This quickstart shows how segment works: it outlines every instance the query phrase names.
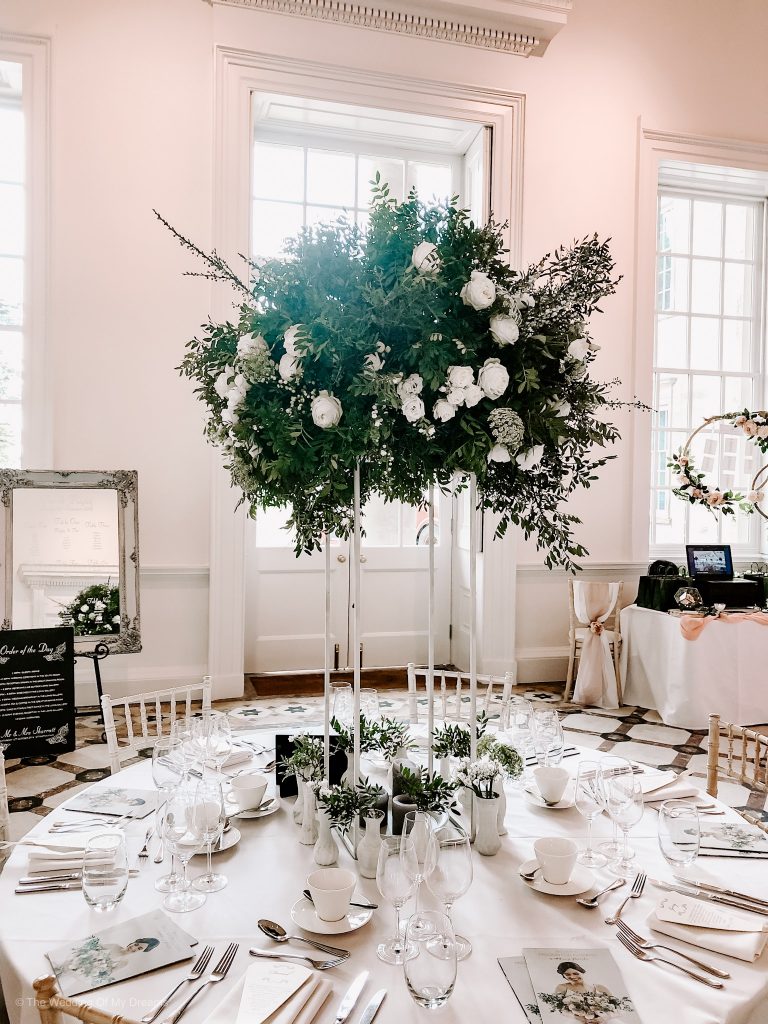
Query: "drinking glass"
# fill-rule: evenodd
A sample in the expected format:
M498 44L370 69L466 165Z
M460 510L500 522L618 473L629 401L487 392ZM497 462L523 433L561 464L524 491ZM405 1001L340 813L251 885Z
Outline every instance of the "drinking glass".
M232 752L233 744L231 729L228 717L224 714L214 711L206 711L198 721L197 728L198 743L202 753L203 766L212 765L216 771L220 772L225 762Z
M205 844L207 857L207 869L205 873L194 880L192 884L194 889L201 892L214 892L223 889L227 884L228 878L220 873L212 873L212 849L214 842L222 837L226 821L225 805L221 784L213 779L204 779L196 786L190 831Z
M592 828L594 819L603 812L603 803L600 792L599 771L599 765L597 761L585 760L580 762L577 775L575 793L575 805L577 809L587 821L587 848L579 853L577 860L588 867L600 867L606 864L607 859L605 855L594 850L592 846Z
M457 968L456 944L451 923L446 914L435 911L420 911L409 918L406 929L406 942L414 946L417 955L405 962L404 969L406 983L409 993L418 1005L431 1009L437 1008L445 1004L452 992L455 984Z
M641 820L644 808L642 791L630 765L627 765L627 770L616 770L608 773L603 772L602 778L608 813L623 832L624 838L621 857L610 865L611 870L619 877L629 878L632 872L632 859L636 853L628 845L628 835L631 827Z
M348 726L352 723L353 715L353 692L351 684L332 684L333 697L332 706L332 716L336 718L343 724Z
M533 742L537 763L544 766L557 765L562 761L564 745L564 737L562 727L555 711L544 711L536 710L533 716Z
M164 806L179 782L182 765L179 747L181 742L172 736L160 736L155 743L152 754L152 773L157 792L155 820L155 834L163 843L163 828ZM155 890L162 892L172 892L179 888L182 876L176 871L175 856L171 855L171 871L157 879L155 883Z
M687 867L694 863L699 853L700 837L700 825L698 809L695 804L681 800L668 800L661 804L658 819L658 839L661 852L674 871Z
M435 821L426 811L408 811L404 818L400 842L400 854L406 871L416 884L415 912L418 912L421 883L433 869L436 855L436 849L432 839Z
M373 688L361 688L360 693L360 713L365 716L368 721L377 721L380 717L379 699L377 690Z
M82 891L87 904L98 912L105 912L113 908L123 899L128 883L127 855L123 833L112 830L93 835L86 844L83 863L82 884Z
M631 764L625 759L611 754L602 758L599 763L598 788L604 811L608 812L607 801L604 785L604 777L611 772L616 770L623 771L631 770ZM609 861L617 858L621 855L622 847L618 832L618 824L611 818L612 828L612 839L598 843L598 848L606 855Z
M426 879L428 888L443 906L446 915L451 921L451 910L456 900L468 891L473 879L473 862L469 836L464 831L452 826L445 826L433 833L431 840L435 847L434 864ZM462 960L472 952L471 942L463 936L454 935L456 959ZM441 956L440 948L436 947L432 955Z
M527 699L520 697L512 697L509 706L509 720L508 729L512 744L518 748L523 756L533 752L532 726L533 722L533 705Z
M164 838L169 847L175 854L182 867L182 881L178 890L167 893L163 905L170 912L186 912L198 908L204 904L206 899L205 895L192 891L187 875L187 865L192 856L200 850L204 844L204 840L194 834L191 826L194 816L196 798L195 791L186 784L174 790L166 805L163 830Z
M201 764L201 753L196 732L195 720L189 717L174 719L170 735L175 742L175 755L178 760L184 777L188 777L191 771Z
M404 943L401 934L400 914L403 906L415 891L415 882L406 872L400 856L400 839L396 837L384 837L379 852L376 878L379 891L383 898L390 902L395 911L396 927L394 938L388 942L378 944L377 955L380 960L390 964L403 964L407 958L417 955L415 948Z

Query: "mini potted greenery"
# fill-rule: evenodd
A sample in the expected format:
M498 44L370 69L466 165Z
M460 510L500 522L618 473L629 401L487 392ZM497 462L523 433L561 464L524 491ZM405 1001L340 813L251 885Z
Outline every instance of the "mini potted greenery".
M449 779L451 775L450 766L450 758L464 759L470 757L471 747L471 736L469 724L456 722L439 727L433 733L432 749L435 757L441 762L440 771L444 778ZM477 734L478 742L484 735L488 725L488 718L487 713L483 711L477 717Z
M389 785L393 797L402 792L401 770L404 766L411 770L416 770L417 766L408 756L408 751L415 745L410 736L410 729L408 723L399 721L393 718L384 717L374 724L375 734L375 748L390 764Z
M478 742L478 755L488 757L500 767L500 774L495 784L495 790L499 798L499 802L497 810L497 828L499 836L507 834L505 822L507 804L504 783L504 778L515 779L520 777L524 768L523 758L514 746L486 735Z
M458 811L456 800L457 784L445 779L439 774L430 775L426 768L418 767L414 770L403 766L401 777L403 791L392 799L392 830L395 835L401 834L404 818L408 811L418 810L428 812L438 816L445 815L450 811Z
M366 811L377 807L383 793L386 800L386 794L380 786L361 783L354 787L344 783L319 789L318 804L327 814L331 825L343 834L349 831L357 815L362 818Z
M280 767L286 776L295 775L297 782L297 797L293 810L293 821L302 828L300 841L305 844L314 843L315 839L310 839L315 831L314 812L314 792L308 787L309 783L323 779L324 761L324 747L321 739L301 733L297 733L291 737L293 744L293 750L289 757L280 759Z

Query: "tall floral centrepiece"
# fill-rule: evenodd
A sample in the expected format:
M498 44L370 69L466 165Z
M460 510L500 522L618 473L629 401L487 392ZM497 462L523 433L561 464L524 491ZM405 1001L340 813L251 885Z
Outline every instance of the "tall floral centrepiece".
M549 255L520 274L509 267L500 228L492 223L479 229L455 203L423 204L414 192L398 204L376 176L369 225L365 233L345 220L307 230L287 244L286 258L251 262L252 280L248 287L217 254L206 255L175 231L181 242L206 261L205 275L233 284L242 300L236 323L209 323L190 345L180 368L192 381L208 412L206 433L224 452L230 473L253 514L260 508L291 505L297 551L318 549L325 533L349 535L353 516L353 466L360 464L362 502L376 492L388 499L419 505L429 484L447 487L456 475L475 473L480 505L497 513L499 535L513 523L535 537L548 565L570 566L587 551L572 537L577 519L563 508L576 487L588 487L609 457L598 450L619 436L605 417L612 385L593 381L589 372L597 347L590 339L586 321L616 286L608 245L592 237Z

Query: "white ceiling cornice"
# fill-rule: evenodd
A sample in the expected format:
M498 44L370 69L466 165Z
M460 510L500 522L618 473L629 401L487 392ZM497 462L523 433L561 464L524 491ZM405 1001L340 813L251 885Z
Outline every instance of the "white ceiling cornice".
M245 7L407 35L511 53L523 56L542 56L553 38L566 24L574 0L485 0L484 4L471 0L385 0L385 6L375 6L343 0L211 0L220 5Z

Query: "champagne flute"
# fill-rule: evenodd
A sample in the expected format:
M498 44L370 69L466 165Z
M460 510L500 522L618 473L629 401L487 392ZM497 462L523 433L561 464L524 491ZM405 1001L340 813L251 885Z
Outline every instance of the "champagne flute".
M406 942L414 946L416 955L404 963L404 973L408 991L418 1005L431 1009L442 1006L449 999L455 984L457 968L456 944L451 923L446 914L434 911L423 911L412 915L408 922L406 930ZM436 956L434 951L439 946L442 955Z
M575 805L577 809L587 821L587 848L579 853L577 860L588 867L600 867L606 864L607 859L605 855L594 850L592 846L592 833L593 821L603 811L603 803L600 792L598 774L599 766L598 762L589 760L582 760L579 765L576 782L575 795Z
M700 823L698 810L695 804L682 800L669 800L662 803L658 818L658 839L661 852L675 873L693 864L698 856L700 843Z
M379 852L376 877L379 891L383 898L390 902L395 911L396 927L394 938L377 946L377 957L385 963L400 965L408 958L416 955L415 946L404 943L401 934L400 914L403 906L415 892L415 882L406 872L400 854L400 839L396 837L384 837Z
M195 805L195 791L188 785L182 785L174 791L167 802L164 821L164 837L169 847L176 855L182 867L182 882L179 889L166 895L163 905L168 911L181 913L197 909L205 903L205 895L192 891L187 875L187 865L192 856L202 848L204 842L192 832L191 824L193 820Z
M622 831L624 836L622 856L610 865L611 869L617 876L627 878L632 874L632 859L636 852L629 847L628 836L630 830L642 817L644 808L642 791L629 763L626 770L618 770L603 774L603 783L607 801L607 808L610 815Z
M432 893L441 903L452 926L451 913L453 905L457 899L468 891L473 879L473 862L469 836L464 831L451 826L445 826L432 834L431 841L435 847L434 864L426 879L427 886ZM463 960L473 951L470 940L455 933L454 938L456 959ZM443 957L447 955L445 947L439 942L429 949L433 956Z
M213 843L222 837L226 821L226 814L221 784L213 779L203 779L196 787L191 823L191 832L205 843L207 858L207 871L192 882L193 888L200 892L214 892L223 889L228 881L226 875L212 872L212 851Z

